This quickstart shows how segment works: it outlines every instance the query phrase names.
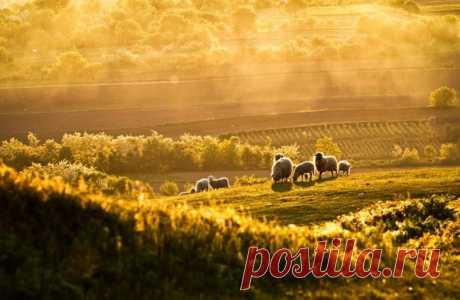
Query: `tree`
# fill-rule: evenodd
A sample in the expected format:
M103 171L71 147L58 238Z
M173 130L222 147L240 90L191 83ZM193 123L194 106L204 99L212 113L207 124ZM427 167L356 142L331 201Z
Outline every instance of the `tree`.
M336 156L337 159L340 159L342 155L342 152L339 146L335 143L331 137L318 138L315 144L315 148L317 152L322 152L327 155L332 155Z
M420 13L421 11L419 6L415 1L411 0L408 0L404 2L403 7L406 11L413 13Z
M42 8L47 8L57 10L59 10L65 7L69 4L70 0L36 0L34 3L37 7Z
M415 164L419 162L420 158L418 150L414 148L413 149L407 148L405 148L400 159L400 162L403 164Z
M12 59L11 55L8 54L6 49L4 47L0 47L0 64L7 64L11 62L12 60Z
M392 157L396 158L400 158L402 156L403 152L403 150L401 146L396 144L393 147L393 149L391 153Z
M289 13L294 14L296 13L303 8L304 8L308 5L307 4L305 0L287 0L285 4L286 10Z
M28 139L29 146L34 147L38 147L40 143L40 140L36 137L34 133L30 132L29 132L27 136L27 141Z
M254 11L251 7L244 6L237 8L233 13L232 17L233 21L233 26L234 32L239 33L244 32L248 32L254 29L256 19L256 15Z
M459 149L457 145L453 143L449 143L447 144L443 144L441 145L439 158L442 162L449 163L457 161L460 157Z
M87 59L80 54L79 52L75 51L71 51L60 54L55 64L54 64L49 68L48 73L49 77L54 78L78 78L83 70L87 67L88 63Z
M115 35L117 36L118 42L122 45L129 45L129 44L138 40L142 38L143 34L143 30L138 22L132 19L126 19L128 20L119 21L115 26Z
M225 168L234 169L238 168L241 164L241 162L239 152L239 139L236 137L232 137L229 139L223 140L220 144L219 150L220 156L221 166Z
M167 196L173 196L178 194L179 193L179 189L176 183L171 181L166 181L161 185L159 190L162 195Z
M424 155L429 162L434 162L436 159L438 153L437 152L437 151L433 145L426 145L424 149Z
M177 14L170 13L162 16L159 22L159 27L158 32L161 34L168 32L169 33L178 34L182 34L186 32L189 32L193 26L193 24L191 23L186 19L182 16Z
M430 105L431 107L440 108L444 108L457 107L458 105L457 93L455 89L444 86L437 89L431 93L430 98Z
M299 146L296 144L292 144L294 145L285 145L277 149L276 148L276 153L281 153L285 156L288 157L294 161L295 161L299 160L301 156L300 155Z

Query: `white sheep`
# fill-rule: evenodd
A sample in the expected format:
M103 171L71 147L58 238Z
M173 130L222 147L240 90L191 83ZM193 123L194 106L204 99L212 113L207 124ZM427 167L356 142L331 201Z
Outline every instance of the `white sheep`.
M345 175L346 173L347 177L351 172L351 167L352 167L350 163L349 162L345 160L340 160L338 164L338 168L339 174Z
M315 175L316 168L314 163L310 161L304 161L294 167L293 180L293 182L296 182L299 177L303 180L306 174L309 178L310 183L311 182L313 178L314 173Z
M319 173L319 179L321 180L323 171L324 172L331 171L332 176L334 176L334 171L336 176L338 176L338 167L337 160L335 156L325 156L323 153L319 152L315 154L315 162L316 168Z
M293 168L293 164L291 160L289 158L285 157L281 157L281 158L277 160L273 163L272 168L271 176L276 184L279 181L288 181L291 175Z

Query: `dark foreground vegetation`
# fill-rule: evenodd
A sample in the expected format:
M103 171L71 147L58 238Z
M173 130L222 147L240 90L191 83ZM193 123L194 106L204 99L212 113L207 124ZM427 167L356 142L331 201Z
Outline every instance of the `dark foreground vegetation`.
M145 199L133 202L82 192L55 179L40 179L31 173L18 175L13 169L0 166L0 288L5 298L66 299L181 299L186 298L219 299L248 297L258 299L274 297L303 299L311 297L384 299L393 296L406 297L454 299L458 297L459 284L457 280L460 221L458 217L459 203L454 197L440 196L378 203L362 211L322 225L306 227L286 226L258 221L229 210L224 211L209 207L193 208L159 200ZM400 280L343 279L303 280L256 280L251 291L243 294L238 291L246 249L252 245L273 249L284 247L295 249L301 246L313 246L315 241L332 237L339 238L357 237L361 249L367 246L380 247L390 254L382 261L386 266L394 263L391 257L397 246L440 247L443 251L441 262L441 276L438 280L414 278L410 271Z

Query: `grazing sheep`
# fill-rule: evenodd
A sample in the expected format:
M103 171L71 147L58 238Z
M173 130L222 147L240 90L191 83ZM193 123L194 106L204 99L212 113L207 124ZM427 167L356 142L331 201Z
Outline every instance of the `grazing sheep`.
M230 187L230 183L228 178L227 177L223 177L215 179L213 176L209 176L208 179L209 183L213 189L228 188Z
M305 175L309 176L309 180L311 183L314 173L315 175L315 165L313 162L309 161L305 161L295 166L293 176L293 182L296 182L299 177L303 180Z
M316 168L319 173L319 179L321 180L323 171L324 172L331 171L332 176L334 176L334 171L337 177L338 175L337 166L337 159L333 156L324 156L324 154L320 152L317 152L315 156L315 162Z
M288 181L288 180L291 175L293 167L293 163L290 159L286 157L283 157L273 163L272 168L271 176L276 184L279 181Z
M338 164L338 168L339 174L345 175L346 173L347 177L350 173L351 171L351 165L348 161L344 160L340 160Z
M285 156L281 153L277 153L274 158L274 162L275 162L284 157Z
M197 193L208 191L210 188L209 180L207 178L203 178L199 180L196 183L194 190Z

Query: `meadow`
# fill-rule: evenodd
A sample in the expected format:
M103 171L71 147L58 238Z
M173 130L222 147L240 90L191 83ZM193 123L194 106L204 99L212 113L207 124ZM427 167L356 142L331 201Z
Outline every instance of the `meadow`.
M460 168L424 168L383 171L376 170L349 176L336 178L329 177L323 181L303 182L285 185L281 184L274 184L269 180L262 184L241 185L225 192L225 190L168 199L168 201L184 202L189 205L195 207L210 205L214 207L236 209L260 219L275 220L282 224L287 225L291 224L302 225L316 224L333 220L340 216L355 212L378 202L398 199L415 198L421 198L436 194L445 194L458 195L460 191Z

